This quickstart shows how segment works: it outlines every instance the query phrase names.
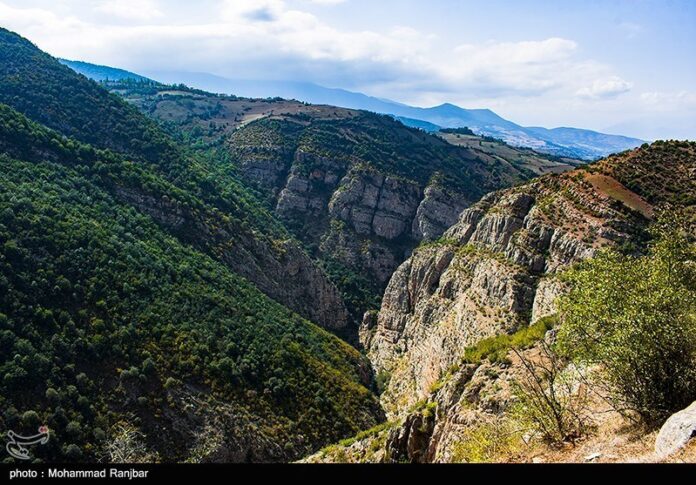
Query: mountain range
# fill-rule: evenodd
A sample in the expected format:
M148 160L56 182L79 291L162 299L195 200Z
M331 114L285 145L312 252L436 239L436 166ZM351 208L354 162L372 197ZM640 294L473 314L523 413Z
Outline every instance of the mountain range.
M0 432L29 436L48 427L51 440L28 451L42 462L172 463L251 462L429 463L433 462L646 461L696 459L692 407L678 414L696 399L696 244L696 142L658 141L590 162L511 145L474 127L442 126L459 119L515 131L520 129L487 110L464 110L450 104L424 110L364 96L374 109L382 102L405 110L392 113L265 96L255 98L225 93L224 81L210 92L180 79L165 85L160 77L55 59L18 34L0 28ZM592 147L606 135L563 129L523 128L526 132Z
M380 423L384 419L369 363L357 348L357 330L364 311L378 309L382 290L393 271L421 241L438 237L455 219L459 211L489 191L522 182L545 170L565 169L567 163L543 156L501 159L492 150L461 146L375 113L291 101L237 98L178 86L164 86L111 70L100 84L65 66L17 34L0 29L0 398L2 425L25 435L45 423L52 431L50 444L35 450L37 458L50 461L291 461Z
M560 128L524 127L501 117L489 109L465 109L449 103L429 108L420 108L341 89L329 88L306 82L267 81L257 80L233 80L205 73L177 72L159 72L148 73L148 77L167 84L184 84L207 91L256 98L279 97L317 104L323 104L370 111L394 116L407 125L434 132L442 128L468 127L478 134L498 138L513 146L527 147L552 155L592 160L641 145L644 141L639 139L574 128ZM70 61L62 61L77 71L97 80L107 78L115 80L122 79L124 75L122 70L109 71L109 68ZM132 79L141 79L140 75L131 73Z

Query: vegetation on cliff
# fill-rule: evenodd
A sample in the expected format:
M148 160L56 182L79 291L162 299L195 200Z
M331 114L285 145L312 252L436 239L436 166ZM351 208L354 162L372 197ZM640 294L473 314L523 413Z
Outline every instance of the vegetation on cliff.
M600 364L608 382L597 384L606 389L616 409L636 413L650 425L660 424L671 414L686 407L696 399L696 245L686 224L671 214L667 215L653 231L656 237L645 256L637 257L610 252L604 253L566 273L565 278L572 290L560 300L562 324L560 328L558 348L563 354L583 363Z

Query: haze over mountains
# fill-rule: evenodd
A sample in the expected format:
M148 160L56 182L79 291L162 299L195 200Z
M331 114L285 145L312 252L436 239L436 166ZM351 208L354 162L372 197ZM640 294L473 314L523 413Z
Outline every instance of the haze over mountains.
M591 160L639 146L644 140L624 136L603 134L593 131L567 127L551 129L540 127L524 127L505 119L488 109L467 109L448 103L428 108L415 107L342 89L330 88L307 82L297 82L250 80L234 80L206 73L196 73L176 71L145 73L150 78L166 84L183 84L208 91L255 98L279 97L317 104L325 104L354 109L361 109L394 116L407 125L429 131L436 131L440 128L468 127L478 134L500 139L511 145L532 148L538 151L560 156ZM107 78L116 80L124 78L124 71L117 69L111 72L105 67L70 61L62 61L77 71L96 80ZM140 79L142 75L132 74L132 79Z

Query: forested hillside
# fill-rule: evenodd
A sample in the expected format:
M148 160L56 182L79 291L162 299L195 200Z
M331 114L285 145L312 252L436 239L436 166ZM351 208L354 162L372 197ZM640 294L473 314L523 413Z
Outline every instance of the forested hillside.
M210 460L247 461L288 460L379 421L382 415L370 386L369 364L355 349L282 305L282 300L328 327L346 312L335 289L275 219L235 179L214 177L201 159L180 146L151 121L96 84L77 75L14 34L2 30L0 37L0 238L0 428L28 435L43 423L51 429L51 442L35 452L42 460ZM322 302L323 314L315 314L306 302Z
M96 148L110 149L121 153L139 169L159 178L162 183L139 183L138 179L114 182L115 196L146 212L185 243L192 245L221 261L250 280L266 294L322 326L338 330L348 324L348 314L338 291L280 224L231 173L223 173L207 158L177 143L156 124L121 99L63 65L15 34L0 30L0 101L64 135L89 144ZM287 278L282 284L280 274Z

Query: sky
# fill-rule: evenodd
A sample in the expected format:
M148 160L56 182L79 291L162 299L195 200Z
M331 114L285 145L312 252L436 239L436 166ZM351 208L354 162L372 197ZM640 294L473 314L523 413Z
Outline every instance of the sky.
M305 81L364 93L418 106L432 106L448 102L467 108L489 108L511 121L527 126L573 126L653 140L659 138L696 138L696 0L687 0L411 0L125 0L0 0L0 26L20 33L54 56L123 68L142 73L161 71L205 72L230 78Z

